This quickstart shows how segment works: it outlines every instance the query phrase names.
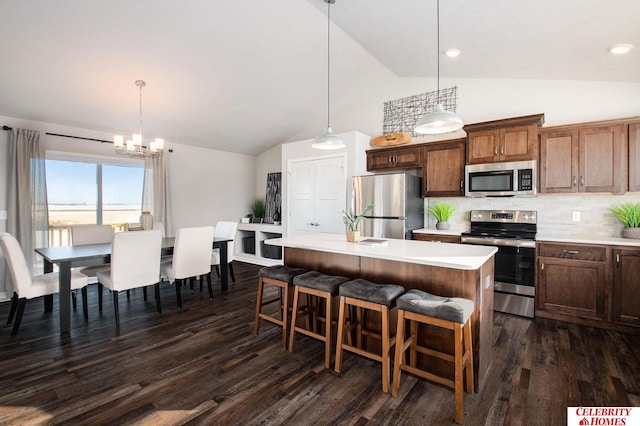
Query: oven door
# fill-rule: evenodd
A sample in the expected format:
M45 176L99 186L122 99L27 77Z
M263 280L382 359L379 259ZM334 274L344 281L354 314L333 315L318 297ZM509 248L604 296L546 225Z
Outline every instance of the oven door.
M495 256L494 280L496 284L501 283L510 284L514 286L531 288L529 290L525 289L520 291L513 291L518 293L522 292L529 293L532 297L535 293L535 248L531 248L504 246L498 246L498 251Z

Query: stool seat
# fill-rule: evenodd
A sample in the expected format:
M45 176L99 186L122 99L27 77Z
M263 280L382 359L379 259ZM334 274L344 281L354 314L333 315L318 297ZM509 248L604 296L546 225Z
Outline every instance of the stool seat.
M474 305L472 301L462 298L453 298L437 296L417 289L411 289L397 299L396 302L398 308L431 317L459 323L464 325L474 311Z
M340 296L349 297L362 300L389 307L392 307L398 297L403 294L405 290L403 286L392 284L376 284L360 278L348 282L339 287L339 292Z
M273 266L265 267L260 268L259 273L258 272L259 277L268 278L274 280L288 283L289 285L293 285L293 281L296 276L307 272L307 270L303 268L293 268L282 265L277 265Z
M293 285L317 290L331 294L331 296L336 296L338 293L340 285L350 280L348 278L340 276L331 276L315 271L312 271L296 276L293 281Z

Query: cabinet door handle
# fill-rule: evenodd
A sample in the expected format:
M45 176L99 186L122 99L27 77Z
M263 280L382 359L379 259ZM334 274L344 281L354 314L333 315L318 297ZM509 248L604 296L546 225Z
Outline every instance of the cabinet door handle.
M576 187L577 185L577 176L574 176L573 179L573 186Z
M503 145L500 149L500 153L501 155L505 155L505 149Z
M584 176L581 176L580 183L580 185L584 187L585 183L585 179Z
M397 155L394 155L393 158L393 162L396 163L397 163Z
M618 263L619 265L620 261L620 255L618 254L616 254L616 263Z
M388 163L392 163L392 155L389 155L388 158Z
M496 147L494 147L494 156L497 156L498 154L498 148Z
M545 264L543 263L541 263L540 266L541 266L541 270L545 270L544 269Z
M463 190L464 188L464 182L462 179L460 182L460 190Z
M579 251L575 250L563 250L563 253L568 254L579 254Z

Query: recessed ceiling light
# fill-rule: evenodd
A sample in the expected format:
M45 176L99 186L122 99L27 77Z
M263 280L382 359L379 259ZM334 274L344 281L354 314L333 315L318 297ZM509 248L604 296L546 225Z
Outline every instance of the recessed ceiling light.
M451 49L447 49L445 52L445 54L449 57L453 58L458 57L461 53L462 52L458 49L453 49L453 48Z
M608 49L610 53L618 55L622 55L628 53L635 47L631 44L621 43L623 44L616 44L612 46Z

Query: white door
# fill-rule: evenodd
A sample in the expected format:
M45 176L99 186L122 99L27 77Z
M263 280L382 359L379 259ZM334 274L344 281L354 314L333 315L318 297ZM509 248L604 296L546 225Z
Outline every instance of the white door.
M319 232L344 234L345 228L342 220L341 211L346 207L346 169L344 156L300 161L291 161L289 169L289 222L288 236L310 234Z

